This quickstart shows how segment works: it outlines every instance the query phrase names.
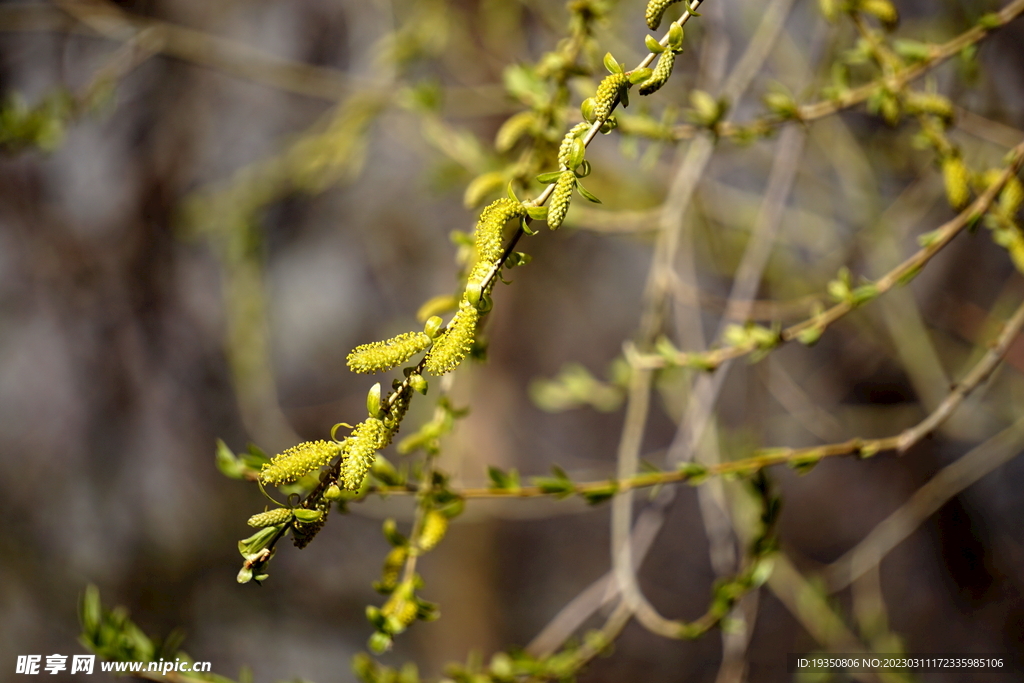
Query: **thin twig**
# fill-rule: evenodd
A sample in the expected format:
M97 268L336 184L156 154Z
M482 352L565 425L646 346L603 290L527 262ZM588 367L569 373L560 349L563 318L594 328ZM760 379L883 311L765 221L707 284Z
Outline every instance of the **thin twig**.
M747 123L723 122L715 126L715 134L722 139L748 135L752 130L766 133L790 120L807 123L826 117L866 101L882 86L896 93L905 86L959 53L964 49L979 42L995 31L1011 22L1024 12L1024 0L1014 0L998 12L992 14L993 24L991 28L975 26L945 43L932 46L927 58L895 72L847 91L832 99L799 106L791 120L772 115L759 118ZM683 123L674 129L673 136L677 139L686 139L694 137L701 127Z
M1020 143L1010 153L1010 163L995 182L990 186L971 204L958 215L931 233L927 244L872 284L879 296L909 280L961 231L971 225L989 210L1005 183L1018 172L1024 162L1024 143ZM635 351L635 347L627 346L627 358L635 368L653 369L676 365L693 365L713 369L726 361L748 355L760 349L755 340L740 345L724 347L703 353L691 353L681 352L668 357L662 355L642 354ZM820 332L856 308L858 304L852 301L842 301L812 317L783 329L779 334L778 341L789 342L799 338L805 331L816 329Z
M1017 456L1024 445L1024 418L1020 418L1001 432L972 449L965 455L943 468L925 484L916 490L907 501L871 530L869 534L854 547L826 568L823 574L831 593L841 590L879 564L884 557L948 501L992 471Z
M730 475L747 476L767 467L785 464L796 466L812 465L824 458L851 455L869 457L881 452L891 451L904 452L922 440L948 418L970 393L982 383L995 369L1024 325L1024 302L1004 324L1001 332L983 356L976 362L936 409L918 424L896 435L880 438L854 438L846 441L801 448L770 448L757 450L751 457L721 463L705 467L685 467L676 471L644 473L624 478L574 484L571 488L551 494L538 486L529 486L512 489L479 488L453 489L454 493L465 499L484 498L524 498L546 496L588 495L612 489L621 492L667 484L686 482L700 484L709 476ZM407 494L413 491L405 487L377 487L371 491L390 494Z

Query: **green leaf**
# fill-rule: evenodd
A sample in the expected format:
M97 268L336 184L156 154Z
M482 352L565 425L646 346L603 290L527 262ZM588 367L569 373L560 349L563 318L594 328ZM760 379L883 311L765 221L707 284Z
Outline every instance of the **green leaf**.
M101 624L102 614L100 597L98 588L95 585L91 584L87 586L81 599L79 619L84 632L87 636L91 636L97 632Z
M684 38L684 32L682 26L677 22L673 22L670 27L668 35L668 44L671 49L677 52L681 50Z
M603 62L604 67L612 74L623 73L623 67L614 58L609 51L604 57Z
M659 54L665 51L665 47L658 42L655 38L648 34L645 38L645 45L650 52L655 54Z
M589 191L580 183L577 182L577 189L582 196L591 202L599 204L603 202L599 199Z
M546 220L548 211L548 208L543 206L527 207L527 213L530 218L536 220Z
M291 510L298 521L304 523L312 523L317 521L322 517L322 512L319 510L300 508L296 508Z
M378 382L373 385L368 393L366 401L366 406L369 416L379 418L383 416L383 412L381 406L381 384Z
M629 76L630 83L637 84L649 79L653 72L653 70L649 68L640 68L642 69L637 69L631 72Z
M618 492L618 484L614 481L610 481L601 487L584 492L581 494L588 504L592 505L596 505L611 499Z
M688 462L681 465L678 470L686 479L686 481L692 485L697 485L703 482L710 475L707 467L699 463L692 462Z
M564 479L548 477L537 477L533 479L534 485L538 487L543 493L552 494L559 498L563 498L571 494L574 488L572 482Z
M506 473L498 467L488 466L488 475L493 485L492 488L500 490L518 490L520 487L519 476L517 470L513 469Z
M581 114L584 120L590 123L593 123L595 119L595 102L593 97L587 97L581 104Z
M561 175L562 171L554 171L550 172L543 173L535 177L538 182L545 184L550 184L556 182Z
M215 457L216 466L219 471L226 476L233 479L242 479L247 469L222 440L218 439Z
M407 545L408 541L407 537L398 531L396 521L392 518L387 518L382 525L382 532L389 544L393 547L401 547Z
M583 161L586 150L586 147L581 138L575 138L572 142L568 162L568 169L576 169Z
M516 195L513 188L513 182L509 181L507 188L507 194L510 199L517 203L520 203L520 201Z

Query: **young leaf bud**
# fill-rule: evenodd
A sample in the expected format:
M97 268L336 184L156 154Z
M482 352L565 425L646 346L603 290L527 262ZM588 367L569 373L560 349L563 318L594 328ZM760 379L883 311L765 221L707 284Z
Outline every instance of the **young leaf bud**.
M414 374L409 376L409 384L414 390L423 395L427 394L428 384L425 378L419 374Z
M630 84L637 84L647 80L651 77L652 72L651 68L646 68L635 69L628 74Z
M679 52L683 50L684 31L682 25L677 22L673 22L670 27L668 37L668 47L674 52Z
M465 298L471 305L476 306L478 305L482 295L482 286L480 282L468 282L465 291Z
M443 326L443 320L438 316L432 316L426 320L424 329L424 333L432 340L436 339Z
M370 417L379 418L383 415L383 411L381 409L381 384L378 382L372 386L368 393L366 401L366 407Z
M969 182L970 178L970 172L960 157L952 154L941 161L941 168L948 202L952 208L959 210L966 206L970 198Z
M596 119L596 103L594 98L585 98L581 104L581 114L586 122L593 123Z
M623 68L621 64L616 61L610 52L607 52L603 59L603 66L612 74L623 73Z
M315 509L296 508L290 512L292 512L297 520L298 521L305 524L314 523L320 521L323 515L322 511Z
M568 156L566 165L569 170L574 170L583 162L586 150L583 140L579 138L575 138L572 143L570 152Z
M650 52L655 54L659 54L665 51L666 48L659 43L654 37L647 35L645 38L645 45Z

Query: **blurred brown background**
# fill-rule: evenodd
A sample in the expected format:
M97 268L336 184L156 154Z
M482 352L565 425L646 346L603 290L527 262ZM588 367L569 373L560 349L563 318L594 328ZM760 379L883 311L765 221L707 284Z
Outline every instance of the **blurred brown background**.
M249 440L274 453L301 439L325 438L332 424L360 419L368 381L347 371L343 358L354 345L417 327L413 314L424 300L456 286L451 229L470 230L475 216L460 203L464 184L494 161L488 150L498 125L519 107L501 88L502 69L551 49L567 19L561 2L147 1L65 2L0 4L0 91L36 107L67 87L77 101L51 151L8 144L0 164L0 661L11 673L16 654L78 653L75 602L86 584L97 583L107 604L126 604L141 627L157 636L183 626L188 653L229 677L248 664L259 682L297 677L321 682L353 680L348 661L371 633L362 609L381 600L370 588L387 548L378 528L385 515L409 520L407 500L370 501L331 521L309 549L281 548L264 587L236 585L238 540L264 502L255 487L223 478L212 465L216 437L240 451ZM716 420L726 452L897 433L933 408L1024 293L1006 253L983 230L958 237L912 284L843 319L815 347L787 346L759 364L736 363L724 385ZM490 362L459 371L453 396L473 411L448 441L441 464L463 484L483 483L488 463L540 476L555 462L583 481L611 476L623 411L546 413L530 403L529 383L575 361L601 376L635 329L652 239L648 233L605 235L581 211L571 228L523 241L534 260L497 291L488 329ZM384 661L418 660L423 674L437 674L444 662L528 642L571 598L609 568L608 507L538 500L473 504L423 566L425 598L441 602L441 621L413 626ZM783 301L819 294L841 265L875 278L916 248L915 237L951 218L931 154L912 147L913 125L890 127L859 109L810 125L801 165L759 297ZM884 599L890 629L910 652L1001 652L1020 665L1024 654L1024 463L1013 459L947 503L882 561L877 593L836 592L833 605L853 624L865 600ZM827 461L805 476L773 471L786 499L780 532L783 548L808 575L845 553L941 468L1017 420L1024 401L1024 347L1017 345L1002 368L941 432L902 457ZM705 329L715 329L778 143L776 138L745 147L721 142L691 209ZM1024 23L1018 21L982 44L975 67L954 60L934 71L934 85L966 111L952 135L973 167L995 166L1024 129ZM646 593L665 615L690 619L703 611L714 574L694 488L681 489L641 576ZM851 31L824 26L814 2L797 2L771 57L731 117L749 120L769 82L780 81L802 96L809 67L815 93L827 79L828 62L854 42ZM597 660L582 681L714 681L723 655L718 631L696 642L669 642L630 625L610 658ZM609 212L656 208L680 156L672 146L609 136L592 146L593 188ZM763 3L708 0L670 86L640 107L685 107L709 37L734 65L758 23ZM787 680L779 655L821 647L777 597L762 590L746 656L750 681ZM964 30L998 2L900 0L901 35L941 42ZM642 57L642 5L617 3L597 42L630 65ZM654 463L673 436L673 401L688 374L663 378L669 409L656 408L644 444ZM418 113L398 96L405 84L437 83L444 101L438 116ZM805 318L806 308L771 310L765 320ZM429 414L425 400L409 418L415 425ZM934 673L926 681L968 680Z

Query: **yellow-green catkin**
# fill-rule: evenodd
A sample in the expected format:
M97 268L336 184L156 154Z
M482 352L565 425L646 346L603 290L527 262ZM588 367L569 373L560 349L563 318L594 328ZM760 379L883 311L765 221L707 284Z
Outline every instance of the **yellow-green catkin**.
M573 171L567 170L559 176L552 194L547 217L548 227L553 230L558 229L566 217L576 182L576 177Z
M398 431L399 426L407 411L411 402L412 391L408 387L397 394L387 411L383 419L386 430L385 438L380 448L384 447L390 443L394 433Z
M247 523L251 526L257 528L262 528L286 523L292 520L292 511L288 508L278 508L254 515L249 518Z
M472 348L479 312L476 307L464 298L458 311L445 332L435 340L433 345L425 360L425 369L432 374L439 376L452 371L461 363Z
M345 442L345 448L346 456L342 462L341 473L341 480L344 487L349 490L358 490L361 486L366 475L373 463L377 450L383 446L387 437L387 431L383 422L377 418L369 417L354 428L350 436Z
M959 210L966 206L970 198L970 172L960 157L954 154L942 159L941 168L948 201L952 208Z
M927 92L908 92L904 98L906 109L912 113L930 114L945 120L949 120L953 118L955 112L951 101L944 96L937 93Z
M590 128L591 124L584 121L576 125L566 133L559 148L558 155L558 162L563 167L568 168L570 164L570 157L572 150L574 140L580 137Z
M295 481L306 474L327 464L342 451L338 444L319 441L301 443L274 457L270 463L264 464L259 476L261 483L277 486Z
M430 510L425 516L419 540L419 546L423 551L427 551L431 550L439 544L443 539L448 528L449 521L447 516L436 510Z
M1011 220L1015 217L1024 201L1024 186L1016 175L1010 177L1000 193L998 203L998 208L1001 214Z
M384 590L393 590L398 584L406 560L408 556L408 546L399 546L392 549L386 557L383 567L380 585Z
M509 221L526 215L526 208L520 203L507 198L499 198L486 207L482 212L477 223L475 231L475 244L480 261L494 262L500 258L503 252L503 227Z
M402 582L394 591L383 607L381 611L384 616L397 623L392 626L394 632L399 632L413 623L416 619L418 608L414 595L412 582Z
M505 121L499 129L495 138L495 149L500 152L505 152L509 150L526 134L533 131L536 126L536 114L532 111L524 111L516 114Z
M895 26L899 20L898 12L893 4L890 0L860 0L858 8L860 11L875 17L888 27Z
M639 93L642 95L649 95L659 90L668 80L672 72L676 55L674 51L668 49L660 54L658 61L650 77L639 86Z
M431 343L430 339L424 332L406 332L398 335L390 339L361 345L352 350L347 357L347 363L350 370L358 373L369 374L386 371L403 363L416 354L426 349Z
M605 77L600 84L594 97L594 117L596 121L606 122L614 106L621 94L629 86L629 77L624 73L613 73Z
M649 0L646 10L645 16L647 24L651 30L656 30L660 25L664 13L668 6L680 0Z

